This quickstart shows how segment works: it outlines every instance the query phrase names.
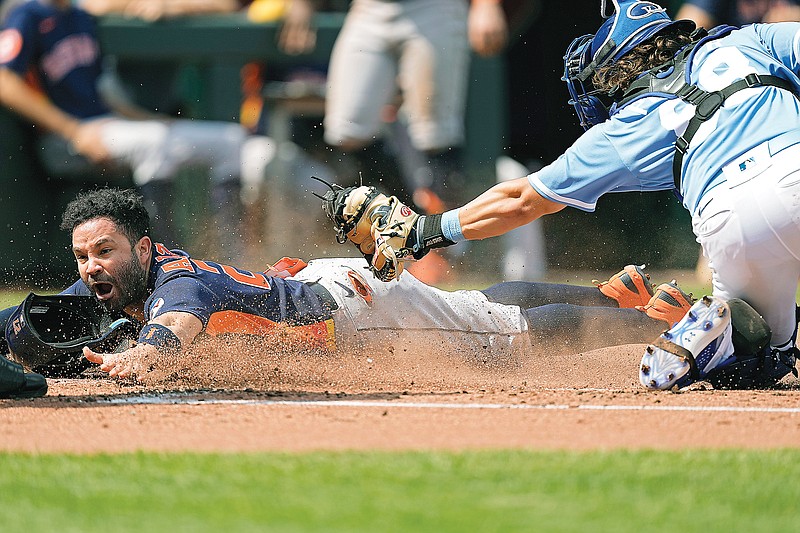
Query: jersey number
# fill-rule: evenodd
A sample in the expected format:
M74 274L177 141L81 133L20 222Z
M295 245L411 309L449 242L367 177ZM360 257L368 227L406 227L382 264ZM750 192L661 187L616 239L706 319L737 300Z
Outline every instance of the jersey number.
M224 274L239 283L256 288L270 289L271 287L267 277L262 273L255 273L243 270L227 265L212 265L204 261L192 259L187 257L170 255L172 256L162 256L156 259L161 260L173 259L161 266L161 269L165 272L169 272L182 271L195 272L195 268L216 274Z

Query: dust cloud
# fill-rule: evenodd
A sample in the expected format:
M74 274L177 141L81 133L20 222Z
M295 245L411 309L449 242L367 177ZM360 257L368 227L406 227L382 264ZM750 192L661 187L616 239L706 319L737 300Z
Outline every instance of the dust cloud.
M230 336L198 339L182 355L169 357L163 356L153 361L148 372L138 378L145 386L160 389L193 389L197 388L248 389L263 391L317 391L321 392L384 391L453 391L486 389L497 390L529 390L541 388L628 388L638 385L638 364L643 345L627 345L573 353L561 346L556 351L543 348L498 358L487 349L479 353L460 346L426 343L424 351L419 349L420 343L414 343L415 349L386 347L332 352L287 346L280 338L266 340L262 337Z

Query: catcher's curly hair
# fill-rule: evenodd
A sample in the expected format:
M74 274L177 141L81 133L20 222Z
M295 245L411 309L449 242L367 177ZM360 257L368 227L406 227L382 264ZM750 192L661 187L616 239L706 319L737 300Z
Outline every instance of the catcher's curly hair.
M70 233L79 225L89 220L97 218L107 218L112 220L133 245L146 235L150 235L151 229L149 215L139 195L131 189L102 188L81 193L68 204L62 216L60 228Z
M691 42L690 31L679 29L659 35L640 44L616 61L597 70L592 77L593 87L610 95L623 91L644 72L665 64L673 58L679 50Z

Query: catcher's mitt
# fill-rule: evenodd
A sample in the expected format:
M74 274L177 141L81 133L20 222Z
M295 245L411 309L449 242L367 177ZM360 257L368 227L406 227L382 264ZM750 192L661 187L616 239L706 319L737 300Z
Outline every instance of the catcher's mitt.
M390 281L398 277L403 271L402 260L421 257L428 251L418 245L416 240L418 222L423 218L394 196L388 197L372 186L346 187L331 186L331 190L323 196L323 210L336 227L337 241L341 244L349 240L364 254L375 276L382 281Z

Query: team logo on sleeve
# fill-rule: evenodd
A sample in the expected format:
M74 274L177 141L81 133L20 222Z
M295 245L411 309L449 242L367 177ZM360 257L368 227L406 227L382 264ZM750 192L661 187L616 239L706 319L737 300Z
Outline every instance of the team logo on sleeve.
M21 33L16 29L11 28L4 31L0 32L0 64L8 63L17 57L22 48L23 41Z
M54 30L56 26L57 22L55 17L49 17L42 20L39 25L39 32L42 34L46 34Z
M18 335L20 332L25 326L25 322L24 318L21 314L12 322L12 326L14 335Z
M151 320L155 318L159 313L164 304L164 298L158 298L151 307L149 319Z
M347 274L348 278L356 293L364 300L368 307L372 307L373 303L373 291L365 279L358 273L352 270L348 270Z

